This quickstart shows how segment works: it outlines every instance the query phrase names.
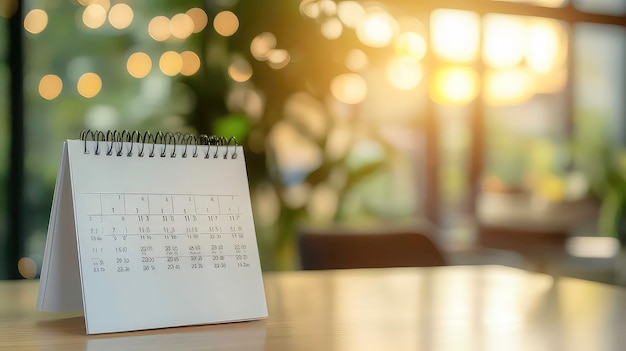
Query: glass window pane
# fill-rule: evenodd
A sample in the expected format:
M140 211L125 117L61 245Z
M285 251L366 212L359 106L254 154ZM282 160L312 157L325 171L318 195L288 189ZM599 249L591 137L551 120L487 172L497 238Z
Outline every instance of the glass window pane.
M486 164L484 189L489 192L518 192L531 193L552 201L562 200L567 195L563 192L559 178L563 177L568 161L567 146L565 142L566 128L565 90L567 77L567 53L568 33L565 24L551 19L493 14L484 17L484 35L483 60L486 66L483 89L484 111L487 125L486 142Z
M575 72L577 78L575 82L575 115L577 128L576 133L579 150L578 160L580 164L590 177L593 185L598 188L604 179L601 171L606 169L607 153L618 148L622 149L626 144L626 102L624 98L626 94L626 31L623 27L582 23L577 25L574 32L576 61Z
M606 14L615 15L621 15L626 14L626 0L573 0L574 6L579 9L586 12Z

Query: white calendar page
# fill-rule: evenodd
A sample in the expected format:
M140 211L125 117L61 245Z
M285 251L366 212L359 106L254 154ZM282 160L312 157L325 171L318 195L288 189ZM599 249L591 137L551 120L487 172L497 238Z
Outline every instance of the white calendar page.
M156 145L155 157L148 157L148 151L153 145L146 145L143 158L138 155L138 144L130 157L126 155L129 145L124 143L123 156L106 155L107 142L100 142L100 156L94 153L96 142L71 140L67 142L84 312L88 334L256 319L267 316L262 278L250 201L244 155L241 147L211 147L210 158L204 158L208 146L198 146L198 157L191 157L196 146L187 145L187 158L182 157L184 146L176 146L175 157L170 157L174 146L168 145L166 158L159 155L163 145ZM236 149L237 157L224 159L221 155L225 152L232 154ZM214 151L218 151L219 158L212 158Z

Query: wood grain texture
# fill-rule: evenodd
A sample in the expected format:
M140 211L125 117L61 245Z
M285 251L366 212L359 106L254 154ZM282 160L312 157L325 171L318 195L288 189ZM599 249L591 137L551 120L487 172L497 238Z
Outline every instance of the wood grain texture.
M50 313L35 311L38 281L0 281L0 350L310 350L612 350L622 350L626 342L626 289L570 278L554 278L511 268L495 266L444 267L371 269L266 273L264 277L269 313L267 320L87 336L82 313Z

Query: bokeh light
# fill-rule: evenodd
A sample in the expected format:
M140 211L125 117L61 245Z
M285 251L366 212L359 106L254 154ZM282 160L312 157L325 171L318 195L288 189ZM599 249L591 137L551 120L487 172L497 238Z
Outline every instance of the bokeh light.
M528 100L533 96L534 92L533 75L525 69L519 68L496 70L488 70L484 76L484 83L483 98L486 104L494 106L503 105L516 105Z
M78 0L78 2L82 5L86 7L92 5L98 5L102 6L107 12L111 7L111 5L110 0Z
M387 65L386 70L387 76L391 84L396 88L400 90L409 90L418 86L422 79L422 68L419 63L401 59L393 59Z
M48 14L43 10L39 9L30 10L26 15L24 19L24 27L27 32L34 34L38 34L42 32L47 26L48 22Z
M331 80L330 87L330 92L335 99L348 104L357 104L363 101L367 95L367 85L364 79L359 75L355 73L347 73L335 77Z
M273 33L265 32L256 36L252 41L250 45L250 51L253 57L259 61L263 61L267 60L272 50L276 48L277 40Z
M355 72L360 72L367 68L369 63L369 59L367 55L361 50L357 49L353 49L348 52L345 60L345 64L347 68Z
M366 14L365 10L361 4L355 1L342 1L338 3L337 14L338 18L342 21L345 26L350 28L354 28L362 21Z
M356 33L359 40L365 45L377 48L384 47L390 44L394 36L397 29L397 23L393 17L387 13L377 8L370 8L362 21L360 21L356 28Z
M96 29L102 26L106 22L107 16L107 11L102 5L98 4L91 4L86 7L83 12L82 16L82 20L85 26L91 29Z
M205 28L208 23L208 17L206 13L203 9L199 8L190 8L186 13L192 20L194 24L194 26L193 33L197 33L201 32Z
M170 21L167 17L163 16L156 16L149 21L148 30L150 37L157 41L164 41L168 39L171 34L169 26Z
M77 85L77 89L80 95L86 98L90 98L94 97L101 91L102 85L102 81L99 75L94 73L90 72L82 75L79 79Z
M38 89L40 96L47 100L52 100L58 97L62 91L63 85L61 78L56 75L52 74L48 74L41 78Z
M178 39L185 39L189 37L194 31L195 25L191 17L184 13L180 13L173 16L169 22L169 29L172 36Z
M478 14L472 12L456 10L441 9L433 11L431 18L431 35L433 51L443 59L455 62L468 62L472 61L477 57L479 42L479 32L480 18Z
M174 51L167 51L161 55L159 62L159 68L165 75L170 76L174 76L180 73L183 66L183 60L180 54Z
M470 102L478 95L478 75L473 69L462 66L457 67L449 67L437 69L434 75L430 89L430 96L436 102L443 105L462 105Z
M108 15L109 22L111 26L117 29L123 29L128 27L132 23L134 16L133 10L128 4L122 3L118 3L111 8Z
M320 27L322 35L327 39L332 40L338 39L341 35L343 31L343 27L340 20L337 18L333 17L329 18L322 23Z
M524 21L521 17L515 16L490 14L484 17L484 41L482 57L485 64L494 68L507 68L516 66L521 62L524 56L526 44L525 36L526 32L526 26Z
M236 57L233 61L228 68L228 73L231 78L232 79L237 82L244 82L249 80L253 76L253 71L251 66L244 58L240 57Z
M320 16L321 11L320 7L316 0L302 0L299 6L300 12L306 16L314 19Z
M419 34L415 32L403 32L396 38L394 47L396 55L403 59L415 62L421 60L424 56L426 52L426 43L424 38Z
M218 13L214 19L213 24L215 31L219 34L225 37L229 37L236 33L239 27L239 20L237 16L233 12L229 11L223 11Z
M528 37L528 45L525 57L525 60L530 69L538 73L548 73L556 66L564 63L566 55L566 50L565 45L567 36L562 25L556 21L557 20L536 18L530 23Z
M200 70L201 62L199 56L195 52L191 51L185 51L180 54L182 59L183 63L180 73L186 76L190 76L198 72L199 68Z
M32 258L28 257L23 257L18 260L18 271L23 278L30 279L34 279L38 272L37 264Z
M267 62L270 67L274 69L280 69L285 67L290 61L290 55L288 51L283 49L275 49L270 51Z
M148 75L152 67L152 62L150 58L146 53L142 52L135 52L128 57L127 64L127 70L129 74L133 77L138 78L143 78Z

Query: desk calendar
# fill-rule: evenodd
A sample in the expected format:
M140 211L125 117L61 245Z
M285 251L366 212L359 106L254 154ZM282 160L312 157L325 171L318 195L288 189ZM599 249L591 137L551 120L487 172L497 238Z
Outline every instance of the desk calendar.
M258 319L268 316L251 208L243 149L230 140L168 133L151 133L84 132L79 140L68 140L64 144L53 200L39 291L38 308L45 311L84 310L86 333L91 334Z

